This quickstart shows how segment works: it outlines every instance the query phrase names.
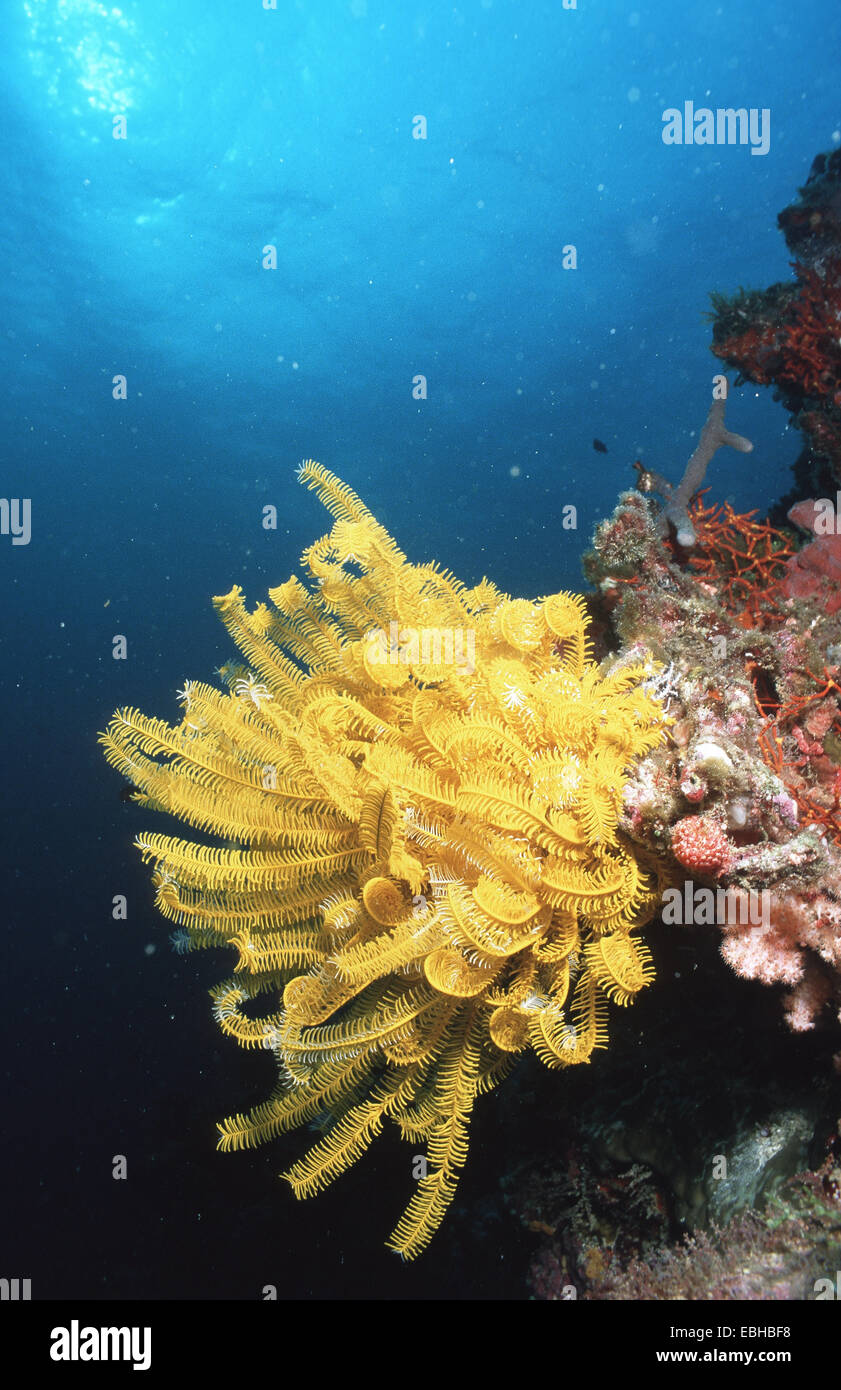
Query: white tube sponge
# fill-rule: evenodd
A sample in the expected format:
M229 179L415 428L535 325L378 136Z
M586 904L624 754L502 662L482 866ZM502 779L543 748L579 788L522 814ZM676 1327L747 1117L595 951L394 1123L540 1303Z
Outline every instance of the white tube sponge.
M669 523L674 527L678 543L685 549L693 548L698 539L688 512L689 503L702 484L710 461L719 447L727 446L743 453L751 452L754 446L750 440L727 429L724 423L726 397L713 399L697 445L688 462L680 483L675 488L661 475L638 468L641 475L638 487L644 491L654 491L664 498L665 505L656 523L659 535L667 535Z

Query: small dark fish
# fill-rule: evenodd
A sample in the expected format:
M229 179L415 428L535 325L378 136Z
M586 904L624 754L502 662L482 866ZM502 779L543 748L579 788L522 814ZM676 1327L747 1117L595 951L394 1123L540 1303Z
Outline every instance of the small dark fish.
M120 791L120 801L124 803L132 801L133 797L138 793L139 789L130 784L127 784L122 787Z
M607 447L600 439L593 439L593 447L595 451L606 454L608 451Z

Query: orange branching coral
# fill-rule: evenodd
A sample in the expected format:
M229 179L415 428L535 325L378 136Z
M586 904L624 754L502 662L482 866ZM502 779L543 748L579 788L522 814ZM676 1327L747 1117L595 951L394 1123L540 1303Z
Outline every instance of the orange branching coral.
M838 311L841 304L841 261L831 257L823 266L821 275L812 267L794 263L793 267L800 285L799 293L790 306L789 315L782 325L782 362L778 375L779 382L795 384L806 396L831 399L834 405L841 405L841 393L838 383L841 354L839 350Z
M618 832L623 786L636 758L661 742L666 722L653 661L601 671L590 659L584 600L562 592L534 602L504 596L487 580L470 589L434 564L412 565L351 490L312 460L300 474L333 514L336 524L302 558L315 592L293 577L250 613L238 587L214 603L248 664L226 668L227 694L195 681L183 689L184 717L176 726L122 709L102 737L107 758L137 787L140 805L174 814L215 843L145 833L137 840L145 860L154 862L158 908L181 929L185 948L225 945L237 952L233 975L213 991L218 1026L245 1047L272 1049L280 1066L280 1082L269 1101L220 1125L222 1149L247 1148L309 1122L321 1126L324 1137L285 1175L299 1198L315 1194L359 1157L390 1118L413 1145L427 1144L427 1166L389 1244L408 1259L423 1249L441 1222L466 1157L470 1115L478 1096L496 1086L523 1050L532 1049L550 1068L582 1063L605 1041L607 1000L625 1006L652 977L651 958L638 933L657 908L660 887ZM250 1001L260 999L269 1010L258 1018Z
M754 681L757 708L763 720L759 737L760 751L765 762L774 771L797 801L800 826L814 825L821 828L834 843L841 845L841 766L827 751L829 735L833 736L837 748L841 731L841 687L831 671L825 667L820 678L804 667L796 673L808 692L793 696L782 703L759 695L757 688L761 675L755 662L749 662L748 670Z
M800 826L818 825L836 843L841 845L841 772L837 756L841 741L841 688L828 668L820 678L805 666L786 665L786 683L793 688L782 702L770 695L767 675L761 663L748 657L745 669L752 683L760 719L759 747L764 761L774 771L797 802ZM786 562L796 553L789 537L766 522L755 522L755 513L735 514L729 505L706 507L701 493L693 502L690 513L699 543L688 561L702 585L718 600L728 617L742 628L757 632L778 631L781 623L791 619L791 572ZM831 733L834 744L826 742Z
M758 384L778 383L781 387L795 387L802 397L841 407L841 393L838 382L841 353L839 349L838 312L841 305L841 260L835 256L821 261L821 270L795 262L791 264L797 278L796 286L778 286L764 297L758 293L744 298L743 307L730 306L728 323L734 312L741 321L737 331L724 334L719 330L712 352ZM726 301L719 299L717 308L724 321Z
M737 515L728 503L706 507L702 492L690 506L690 516L697 535L696 551L689 556L689 564L702 582L712 585L727 611L742 627L751 628L770 625L782 620L785 614L779 604L780 584L785 574L785 562L794 552L790 539L767 522L755 522L756 511Z

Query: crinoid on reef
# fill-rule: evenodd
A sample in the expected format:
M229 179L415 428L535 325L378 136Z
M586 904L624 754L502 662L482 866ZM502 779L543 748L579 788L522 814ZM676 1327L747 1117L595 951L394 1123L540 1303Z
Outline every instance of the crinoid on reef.
M584 601L562 592L534 602L504 596L487 580L470 589L434 564L412 565L353 492L319 464L307 460L299 474L335 517L333 529L302 556L314 590L292 577L249 613L239 587L213 602L248 665L223 668L227 691L190 681L179 694L185 711L178 725L119 710L101 738L107 759L137 788L138 805L171 813L205 836L204 842L144 832L136 842L154 870L158 906L187 949L226 946L238 954L233 975L212 992L219 1027L246 1048L270 1048L279 1062L280 1082L268 1101L219 1125L221 1149L246 1148L315 1120L323 1136L285 1175L297 1197L311 1196L357 1160L389 1118L412 1144L426 1143L425 1170L389 1244L408 1259L420 1253L440 1224L467 1155L469 1119L477 1096L494 1088L529 1047L551 1068L583 1062L606 1041L606 1003L628 1004L654 972L638 930L654 915L660 896L659 868L617 830L625 780L636 759L660 743L668 720L651 658L601 669L591 661ZM269 1006L266 1017L254 1017L257 996Z

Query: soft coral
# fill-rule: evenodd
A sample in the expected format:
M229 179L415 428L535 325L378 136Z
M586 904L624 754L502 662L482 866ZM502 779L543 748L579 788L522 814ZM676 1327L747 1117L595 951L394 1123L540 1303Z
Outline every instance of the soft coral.
M832 614L841 609L841 533L816 534L816 522L823 512L817 501L798 502L788 513L789 520L802 529L811 533L814 538L786 562L785 570L780 587L784 596L790 598L820 597L825 612Z

